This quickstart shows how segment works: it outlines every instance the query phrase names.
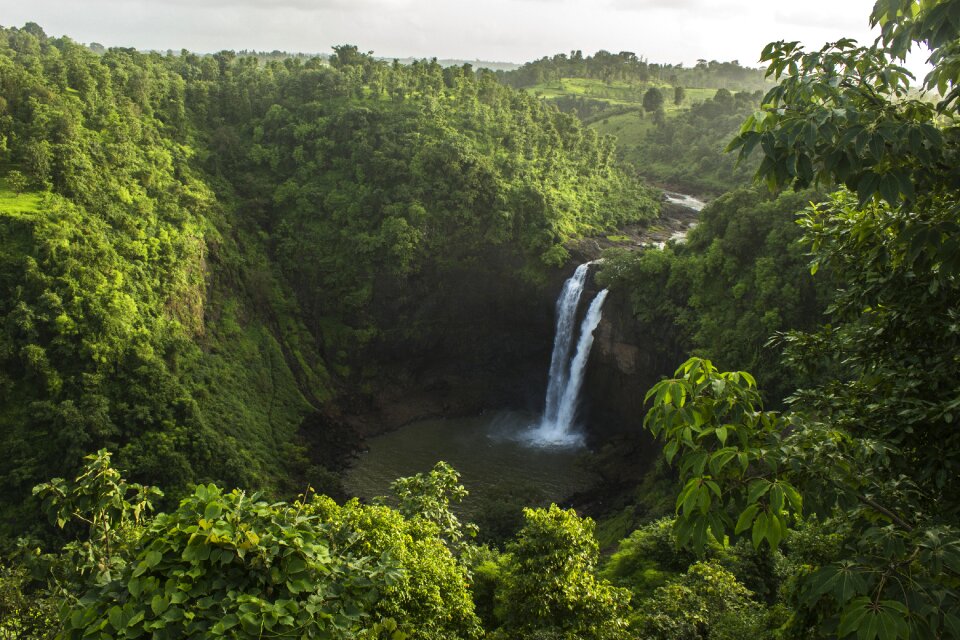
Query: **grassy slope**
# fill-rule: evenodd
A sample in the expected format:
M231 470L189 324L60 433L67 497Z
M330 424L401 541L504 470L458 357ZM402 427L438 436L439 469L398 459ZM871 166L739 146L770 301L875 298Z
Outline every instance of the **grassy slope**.
M8 186L5 178L0 177L0 215L4 216L19 217L25 214L31 214L39 212L42 195L38 193L27 192L19 194L15 194Z
M576 78L564 78L560 82L552 81L529 87L527 91L545 100L568 96L604 101L610 104L610 115L601 114L588 119L588 125L602 135L611 135L617 138L618 155L627 162L637 165L643 161L637 151L637 145L655 124L653 115L644 113L642 106L643 95L649 87L658 87L664 95L664 113L667 118L672 118L695 103L711 99L716 93L717 89L701 88L685 88L685 98L679 106L673 102L674 90L672 86L653 83L631 83L616 81L608 84L598 79Z
M607 101L612 105L622 105L640 107L644 93L651 87L659 88L666 98L665 109L668 113L678 108L673 103L674 88L670 85L653 83L631 83L620 81L615 81L608 84L599 79L577 78L564 78L560 82L552 81L529 87L527 91L545 99L567 96L575 96ZM686 97L682 106L710 98L716 93L716 89L685 88Z

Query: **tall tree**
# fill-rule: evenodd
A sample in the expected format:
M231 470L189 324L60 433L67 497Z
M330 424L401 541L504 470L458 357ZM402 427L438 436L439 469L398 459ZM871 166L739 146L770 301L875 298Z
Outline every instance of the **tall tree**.
M642 104L645 111L649 113L653 113L663 109L664 103L664 96L660 89L656 87L650 87L644 94Z
M678 85L674 87L674 96L673 100L675 105L680 106L683 102L685 98L686 94L685 90L683 86Z

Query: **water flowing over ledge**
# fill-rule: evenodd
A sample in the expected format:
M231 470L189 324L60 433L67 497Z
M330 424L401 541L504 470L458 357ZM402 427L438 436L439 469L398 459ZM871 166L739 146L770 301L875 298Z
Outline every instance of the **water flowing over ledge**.
M575 427L580 394L592 344L594 332L600 322L603 304L608 293L606 289L599 292L591 302L580 324L576 351L571 360L570 355L575 333L577 313L591 262L579 266L571 277L565 282L557 301L557 319L544 412L538 424L524 435L523 439L530 444L537 446L582 446L583 436Z

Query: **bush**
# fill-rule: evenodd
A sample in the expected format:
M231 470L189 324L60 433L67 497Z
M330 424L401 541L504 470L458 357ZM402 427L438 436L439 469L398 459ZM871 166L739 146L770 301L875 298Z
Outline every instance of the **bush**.
M752 593L736 580L735 576L716 564L708 562L698 562L691 566L685 575L673 582L658 588L652 597L643 602L634 621L641 637L653 640L737 640L769 637L765 629L766 618L764 608L751 600Z
M599 553L597 543L593 535L594 523L590 518L580 519L573 510L562 510L554 504L548 509L524 509L525 524L514 542L508 545L502 588L498 594L498 614L506 631L525 633L548 631L562 633L561 637L600 639L624 637L629 593L597 578L595 571Z

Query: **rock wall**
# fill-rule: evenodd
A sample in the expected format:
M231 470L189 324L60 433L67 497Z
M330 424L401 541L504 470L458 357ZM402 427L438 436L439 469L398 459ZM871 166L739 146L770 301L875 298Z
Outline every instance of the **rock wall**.
M596 331L584 391L584 410L589 417L590 439L595 442L602 442L621 437L644 437L642 427L645 412L644 397L648 389L664 376L671 374L676 368L682 355L679 348L673 348L672 327L641 328L635 320L626 292L614 290L608 296L601 322Z

